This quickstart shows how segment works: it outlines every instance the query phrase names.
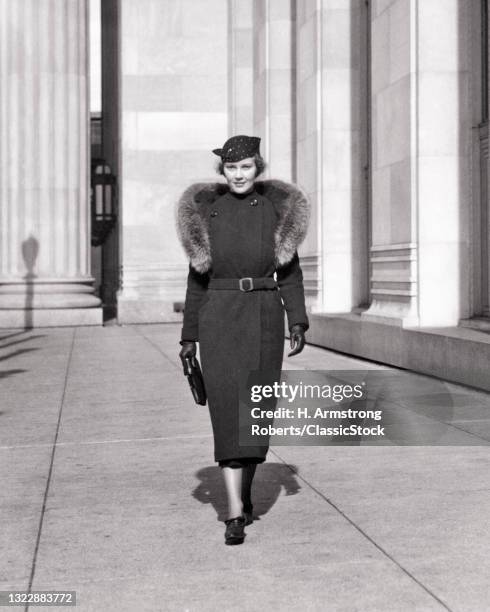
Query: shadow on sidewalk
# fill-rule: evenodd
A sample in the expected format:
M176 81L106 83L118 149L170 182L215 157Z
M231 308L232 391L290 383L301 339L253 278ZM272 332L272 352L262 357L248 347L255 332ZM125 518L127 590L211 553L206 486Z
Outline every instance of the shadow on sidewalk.
M21 335L25 334L27 332L24 330L20 331L16 331L12 333L8 333L4 335L1 335L0 333L0 342L7 339Z
M4 339L10 338L9 337L9 336L2 338L0 338L0 349L4 349L16 345L36 339L44 338L46 336L44 335L39 334L35 335L30 335L23 338L6 343L2 343ZM15 335L17 334L13 334L11 335Z
M254 508L254 517L258 518L268 512L274 506L283 488L286 495L296 495L301 488L296 478L298 471L294 465L289 466L281 463L265 463L258 466L253 484L252 493ZM200 480L200 484L193 490L192 495L195 499L204 504L212 504L216 512L218 521L224 521L227 517L227 505L226 494L221 469L217 466L208 466L198 471L195 476Z
M2 362L9 359L17 357L24 354L39 350L39 348L37 347L32 347L28 348L18 349L13 352L6 355L0 356L0 362Z
M0 352L22 343L46 337L42 334L30 335L24 335L26 330L22 331L16 332L0 336ZM28 347L24 348L18 348L7 354L0 354L0 363L27 353L39 350L39 347ZM4 370L0 370L0 380L16 374L24 373L27 370L18 368L16 369ZM23 335L25 336L21 338L17 337ZM9 343L4 341L10 340ZM15 340L11 340L13 338L17 338Z
M24 369L12 369L10 370L6 370L0 371L0 379L3 379L13 375L23 373L27 371ZM0 412L1 415L4 412Z

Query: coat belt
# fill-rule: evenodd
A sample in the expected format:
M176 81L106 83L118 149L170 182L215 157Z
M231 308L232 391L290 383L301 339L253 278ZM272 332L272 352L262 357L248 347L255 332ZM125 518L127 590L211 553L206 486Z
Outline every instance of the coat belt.
M208 289L217 290L240 290L245 292L257 290L273 289L277 288L277 284L274 278L270 277L253 278L249 277L242 278L211 278L208 285Z

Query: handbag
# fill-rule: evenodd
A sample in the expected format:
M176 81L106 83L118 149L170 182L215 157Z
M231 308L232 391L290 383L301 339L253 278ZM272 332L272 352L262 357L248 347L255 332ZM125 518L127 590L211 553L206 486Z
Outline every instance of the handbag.
M198 405L206 405L207 397L201 369L197 357L194 356L185 358L186 366L184 372L188 380L189 385L195 401Z

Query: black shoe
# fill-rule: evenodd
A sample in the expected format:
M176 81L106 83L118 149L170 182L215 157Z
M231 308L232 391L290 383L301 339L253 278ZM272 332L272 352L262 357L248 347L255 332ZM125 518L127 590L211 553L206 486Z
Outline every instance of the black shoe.
M242 544L245 537L245 533L244 529L246 522L245 517L242 516L230 519L225 521L226 526L225 535L225 545L235 545Z
M251 504L249 505L244 505L243 510L244 515L245 519L245 526L247 526L253 523L254 518L253 517L253 505Z

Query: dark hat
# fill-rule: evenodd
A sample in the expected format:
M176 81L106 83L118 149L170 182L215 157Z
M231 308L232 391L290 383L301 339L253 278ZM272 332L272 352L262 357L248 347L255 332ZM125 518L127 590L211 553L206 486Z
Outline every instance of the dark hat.
M257 152L259 155L260 137L251 137L244 135L238 135L232 137L227 140L221 149L214 149L213 153L221 157L223 162L236 162L246 158L253 157Z

